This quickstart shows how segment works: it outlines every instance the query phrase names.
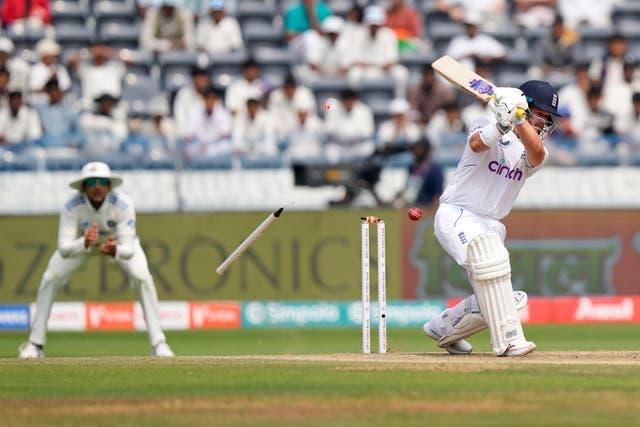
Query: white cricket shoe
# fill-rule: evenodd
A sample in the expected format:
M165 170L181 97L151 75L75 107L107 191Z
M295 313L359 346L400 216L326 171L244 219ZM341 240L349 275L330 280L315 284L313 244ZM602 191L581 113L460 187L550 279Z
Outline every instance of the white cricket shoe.
M18 357L22 359L30 359L45 358L45 355L43 351L42 346L38 346L34 344L29 341L22 343L19 347L19 353Z
M448 345L442 347L448 352L453 355L466 355L471 353L473 349L472 345L465 340L463 338ZM423 332L429 337L435 340L435 341L439 341L442 336L436 332L432 329L428 327L429 321L423 325Z
M529 341L525 341L520 344L510 346L505 353L500 356L507 357L518 357L526 355L536 350L536 344Z
M152 352L152 356L157 357L175 357L175 355L167 343L163 341L158 344L153 348Z

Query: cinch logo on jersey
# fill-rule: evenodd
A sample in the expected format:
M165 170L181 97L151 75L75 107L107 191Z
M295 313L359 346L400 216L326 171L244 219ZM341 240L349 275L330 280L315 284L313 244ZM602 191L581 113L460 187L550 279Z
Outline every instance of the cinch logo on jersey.
M523 176L523 172L518 168L511 169L507 166L503 165L496 161L493 161L488 164L488 169L492 172L498 175L503 176L508 179L517 181L521 180Z

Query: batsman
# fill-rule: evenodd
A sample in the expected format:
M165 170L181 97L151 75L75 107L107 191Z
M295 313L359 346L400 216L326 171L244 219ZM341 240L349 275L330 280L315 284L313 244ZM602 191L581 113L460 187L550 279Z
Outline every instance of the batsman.
M47 323L57 290L66 284L73 273L83 265L90 256L98 254L112 258L126 273L132 287L136 292L143 310L152 349L151 355L161 357L173 357L174 354L168 345L160 324L157 292L148 267L147 259L136 234L135 210L129 197L114 189L122 183L122 179L112 174L108 165L101 162L92 162L84 165L79 178L72 181L69 185L78 192L67 200L60 214L57 249L51 258L39 285L36 302L36 313L32 322L29 340L19 347L19 357L27 359L44 357L43 347L46 340Z
M440 204L434 219L434 230L437 240L454 260L466 269L474 294L436 316L422 327L426 335L438 341L438 346L453 354L470 354L473 347L464 339L488 327L493 351L498 356L514 357L526 355L536 350L536 345L525 337L517 311L526 304L526 293L513 292L509 254L505 246L506 229L500 220L508 215L526 179L535 174L547 160L548 153L542 142L554 129L553 117L558 115L558 95L552 86L545 81L529 80L517 88L497 87L487 105L494 116L478 117L470 127L466 146L455 172L440 199Z

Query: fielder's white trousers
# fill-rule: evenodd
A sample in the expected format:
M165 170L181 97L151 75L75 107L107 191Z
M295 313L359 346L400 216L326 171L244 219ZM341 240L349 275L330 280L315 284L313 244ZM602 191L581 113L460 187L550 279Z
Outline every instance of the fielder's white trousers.
M30 341L35 344L44 345L46 341L47 323L57 290L66 284L70 279L73 273L85 263L90 254L82 254L64 259L57 250L49 261L48 265L39 286L36 302L36 313L31 326ZM135 239L133 256L127 260L114 259L116 263L121 267L128 276L130 284L137 294L143 310L151 345L154 346L166 339L161 327L158 306L158 300L156 288L149 270L146 256L140 245L139 240Z

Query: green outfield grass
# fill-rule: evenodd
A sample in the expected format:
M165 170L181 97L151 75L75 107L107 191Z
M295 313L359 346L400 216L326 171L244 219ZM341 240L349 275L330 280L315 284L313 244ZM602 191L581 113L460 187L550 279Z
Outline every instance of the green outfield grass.
M471 339L479 354L463 357L448 357L416 329L389 329L390 355L359 355L360 337L358 329L330 330L239 330L167 332L170 343L179 357L167 360L146 358L149 352L146 334L138 332L96 333L50 333L46 360L26 361L16 359L17 347L26 337L27 333L0 332L0 425L23 426L306 426L630 426L640 426L637 410L640 400L640 357L637 325L551 326L525 326L529 338L537 342L540 351L520 360L491 357L486 332Z

